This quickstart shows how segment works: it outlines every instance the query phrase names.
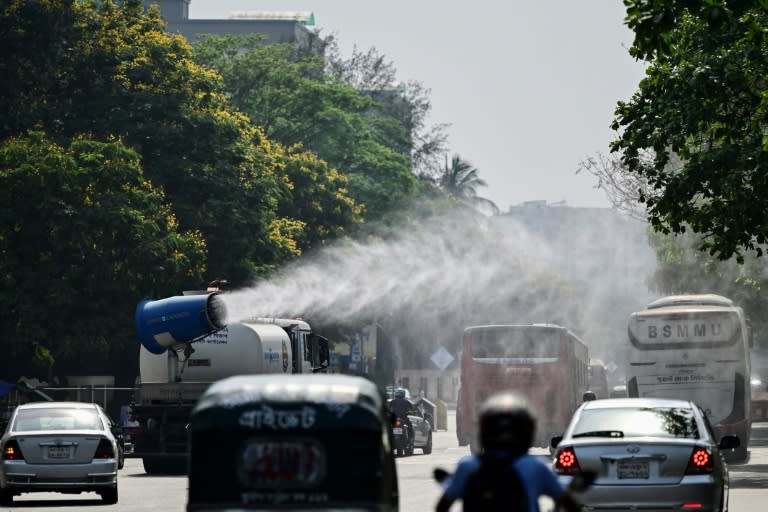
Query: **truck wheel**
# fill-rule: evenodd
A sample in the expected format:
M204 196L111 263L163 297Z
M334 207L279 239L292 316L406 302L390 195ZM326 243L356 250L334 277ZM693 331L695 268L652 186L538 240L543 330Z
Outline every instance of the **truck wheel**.
M10 490L6 489L0 489L0 505L7 507L11 507L13 503L13 495Z
M186 461L182 458L152 457L151 456L142 458L144 469L147 474L174 475L183 475L187 473Z
M102 501L106 504L116 504L118 501L118 489L116 484L114 487L106 489L99 491Z
M156 474L160 474L160 462L158 458L152 457L143 457L142 461L145 472L150 475Z

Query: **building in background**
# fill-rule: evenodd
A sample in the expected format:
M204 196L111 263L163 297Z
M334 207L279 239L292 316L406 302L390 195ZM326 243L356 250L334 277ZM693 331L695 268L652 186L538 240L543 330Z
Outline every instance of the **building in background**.
M242 36L257 34L265 34L265 43L271 44L280 43L295 43L304 48L322 51L323 41L311 27L315 25L314 14L309 11L238 11L231 13L228 19L193 19L189 17L189 6L192 0L144 0L144 4L148 7L152 4L158 4L163 18L167 23L168 32L181 34L193 42L203 34Z

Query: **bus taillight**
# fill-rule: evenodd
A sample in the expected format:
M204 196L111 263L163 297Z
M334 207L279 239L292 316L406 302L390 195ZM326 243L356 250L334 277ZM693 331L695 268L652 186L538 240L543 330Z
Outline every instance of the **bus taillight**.
M559 450L557 453L555 461L555 469L557 473L565 475L570 475L578 473L581 470L574 450L572 447L566 447Z

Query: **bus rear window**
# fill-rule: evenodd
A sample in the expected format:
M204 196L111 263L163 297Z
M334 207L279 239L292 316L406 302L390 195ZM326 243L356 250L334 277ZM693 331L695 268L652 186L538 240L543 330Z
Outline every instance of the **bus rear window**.
M557 358L560 352L559 333L553 329L539 328L535 329L527 328L518 329L510 328L506 329L497 329L479 330L471 333L470 340L470 349L473 358L524 358L528 359L543 358Z

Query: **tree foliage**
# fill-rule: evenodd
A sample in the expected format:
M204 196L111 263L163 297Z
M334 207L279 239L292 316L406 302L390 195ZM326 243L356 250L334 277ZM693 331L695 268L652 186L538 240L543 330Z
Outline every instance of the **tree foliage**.
M432 109L429 96L430 92L422 83L412 80L402 83L397 80L397 71L394 65L374 47L364 52L355 46L349 58L343 58L335 38L331 37L327 39L326 55L327 69L330 75L360 92L369 95L378 101L383 110L402 124L410 135L410 147L413 172L420 176L433 176L440 172L441 158L447 151L447 124L430 125L427 121ZM391 94L393 90L399 94ZM389 90L389 94L381 93Z
M195 58L197 62L217 70L223 76L225 88L234 104L258 125L263 127L267 136L287 146L301 145L348 178L349 195L364 208L364 218L378 220L398 207L415 194L417 187L410 160L411 144L409 127L382 107L382 99L366 95L326 73L323 56L288 45L265 45L258 36L238 37L208 36L195 45ZM388 89L376 93L390 101L399 93Z
M0 96L8 100L0 104L0 119L4 119L1 139L32 128L41 129L60 144L83 133L98 141L117 137L140 155L146 176L165 193L182 228L201 231L208 245L207 267L210 273L238 283L296 253L275 215L277 197L287 186L271 169L258 165L263 136L246 117L233 109L222 89L219 75L192 62L190 46L182 36L168 34L156 5L147 12L140 0L128 0L119 5L106 0L100 8L89 2L40 1L4 3L0 11L0 43L15 50L0 57ZM36 23L48 19L57 19L52 35ZM39 56L57 55L54 61Z
M474 208L481 210L485 209L489 211L493 214L499 214L499 207L492 201L478 195L478 188L488 185L484 180L480 178L478 170L458 155L454 155L449 165L447 155L445 159L445 164L437 180L438 186L450 196L462 203Z
M163 194L143 177L139 156L117 141L101 143L85 139L74 140L68 147L60 147L39 132L6 141L0 150L0 277L2 284L0 315L4 326L4 351L0 375L16 375L35 370L35 364L55 362L60 370L100 371L113 356L119 357L123 365L133 362L137 353L132 319L136 303L148 293L174 294L180 274L198 282L203 278L206 245L198 232L181 231Z
M764 79L768 71L764 50L768 44L768 13L758 1L718 0L699 2L680 0L672 2L627 0L627 25L637 33L631 54L648 60L647 74L630 100L617 105L613 127L620 133L610 148L618 153L627 169L647 182L653 194L640 193L640 199L646 204L650 221L655 230L664 233L680 233L690 229L703 236L701 248L724 260L734 255L742 262L744 251L754 250L759 256L768 238L768 138L765 127L768 108L768 86ZM644 158L650 152L651 160Z

